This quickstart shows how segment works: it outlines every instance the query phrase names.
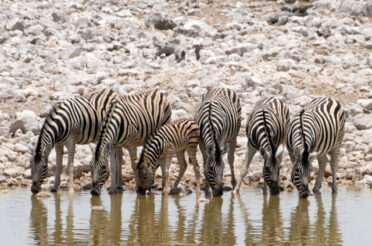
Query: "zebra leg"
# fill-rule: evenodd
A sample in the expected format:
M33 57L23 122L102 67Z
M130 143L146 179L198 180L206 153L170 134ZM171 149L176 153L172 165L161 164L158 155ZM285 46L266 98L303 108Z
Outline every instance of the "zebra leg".
M176 189L178 185L186 170L187 166L187 164L184 156L185 152L184 150L182 151L177 153L177 159L180 167L179 174L173 186L174 189Z
M243 168L241 172L240 177L238 181L237 185L234 190L235 193L239 193L240 187L243 180L246 175L247 175L249 166L257 150L252 147L251 148L248 144L247 149L246 155L245 157L245 161L243 165Z
M267 195L267 183L264 179L264 181L263 194L266 195Z
M337 185L336 172L338 165L338 161L339 149L334 149L336 150L332 150L330 154L331 154L331 160L330 165L331 163L332 179L332 191L333 193L337 193L338 190Z
M171 159L170 157L166 157L162 162L161 160L162 177L162 192L164 195L168 195L169 191L169 184L168 180L169 176L169 167Z
M73 170L74 166L73 161L74 163L75 147L75 143L73 142L69 142L71 143L67 144L68 154L68 163L67 168L68 166L69 180L69 191L70 195L74 193L74 174Z
M137 164L137 146L134 144L126 148L128 149L131 161L131 166L135 176L136 185L135 189L137 190L138 185L138 181Z
M234 155L236 147L237 141L236 136L233 140L228 143L229 147L228 154L228 161L230 166L231 174L231 180L232 188L233 190L236 186L236 182L234 170L234 163L235 155Z
M60 178L62 170L63 154L63 145L55 145L56 159L56 168L54 185L50 190L51 192L55 192L57 191L60 184Z
M205 171L206 159L206 148L203 140L201 138L199 141L199 147L203 157L203 165ZM204 190L206 195L210 195L210 186L206 177L205 178L205 183Z
M319 169L316 181L313 189L313 193L315 194L319 194L320 192L320 188L321 188L324 175L326 165L327 157L326 155L322 155L324 156L320 156L316 159L318 159Z
M187 153L189 157L189 162L193 165L194 173L195 171L196 183L196 194L199 195L200 195L200 171L196 156L197 146L190 147L187 149Z
M109 188L109 193L111 194L118 193L122 191L122 175L121 171L122 155L122 148L120 147L115 147L117 148L113 148L110 152L110 157L111 177L111 184Z

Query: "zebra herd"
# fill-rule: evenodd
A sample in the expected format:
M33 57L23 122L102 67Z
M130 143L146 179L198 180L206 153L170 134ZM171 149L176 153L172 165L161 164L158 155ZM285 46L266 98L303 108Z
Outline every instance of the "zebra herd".
M176 189L187 167L184 154L187 153L195 172L198 195L200 191L200 172L196 156L198 145L202 153L206 195L210 193L210 187L214 196L221 196L224 190L223 183L224 162L221 155L228 153L227 159L231 170L231 183L235 193L239 193L242 181L247 174L249 165L258 150L263 158L264 193L269 186L270 194L278 194L280 190L280 165L285 146L294 165L291 177L302 199L310 195L309 186L311 162L316 157L319 163L319 169L313 192L318 193L321 186L328 154L331 154L332 191L337 192L336 170L339 151L343 139L346 116L340 103L332 98L324 97L314 99L290 120L289 110L284 99L273 97L265 98L257 102L247 121L246 134L248 139L245 160L240 177L236 182L234 170L234 154L237 144L237 138L242 121L240 101L238 96L233 90L225 88L215 88L203 95L193 120L189 119L182 119L171 122L171 107L164 92L157 89L131 95L120 96L111 89L105 89L84 97L78 97L60 102L54 105L45 120L38 139L34 154L30 162L32 181L31 191L35 194L41 190L41 184L47 176L48 157L54 146L56 153L56 166L55 181L51 191L55 192L59 187L62 168L62 159L64 145L68 151L68 163L66 169L69 175L69 190L73 193L73 164L76 144L97 143L90 166L92 179L91 195L99 195L102 187L111 173L111 182L109 193L121 192L123 181L121 169L123 158L122 147L128 149L135 178L138 192L143 193L150 191L153 184L156 169L160 166L162 173L162 189L164 194ZM171 191L168 182L170 160L173 155L177 156L180 171ZM139 160L137 160L137 146L144 146ZM110 170L107 164L110 157Z

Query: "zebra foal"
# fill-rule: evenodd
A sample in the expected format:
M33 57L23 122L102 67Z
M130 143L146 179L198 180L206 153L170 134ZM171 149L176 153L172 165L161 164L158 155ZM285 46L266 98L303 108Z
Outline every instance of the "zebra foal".
M91 163L92 183L91 195L100 195L101 188L108 178L109 174L107 163L108 156L110 155L111 165L111 184L109 188L109 193L114 193L121 192L122 188L122 176L121 172L122 154L122 147L127 148L130 156L132 169L135 174L136 184L138 184L138 178L136 165L137 157L137 146L143 145L148 137L156 130L170 121L171 115L171 109L165 94L158 90L150 90L138 94L122 96L117 99L110 108L104 121L97 145L95 151L94 157Z
M286 144L291 159L294 164L292 171L291 178L298 190L300 198L307 198L310 194L308 186L310 177L310 172L311 162L315 157L318 159L319 169L313 192L318 194L321 187L327 160L327 154L331 154L332 188L332 192L337 192L337 185L336 176L337 162L339 151L344 135L344 127L347 116L343 109L342 105L336 100L326 97L321 97L311 100L300 112L296 114L290 125L287 136Z
M47 176L48 157L54 146L56 153L56 169L54 186L50 189L53 192L57 191L60 183L60 177L62 169L63 147L66 146L68 151L68 163L66 169L69 175L69 189L73 192L73 164L76 144L88 144L92 142L97 142L102 120L111 103L116 100L117 94L110 89L98 91L86 97L78 97L69 99L55 104L47 115L41 130L35 150L30 162L32 181L31 191L35 194L40 191L42 182Z
M241 125L241 108L239 98L233 90L225 88L217 88L209 91L201 97L202 99L195 116L195 119L200 128L202 140L200 147L203 156L204 166L204 174L206 178L205 192L209 194L209 187L212 187L213 195L220 196L223 194L223 188L222 183L223 177L224 163L222 159L222 155L228 148L228 160L231 172L231 182L234 189L236 183L233 164L234 162L234 154L236 147L237 136Z
M274 195L280 193L280 165L282 158L282 154L284 149L286 132L289 122L289 110L284 99L273 97L268 97L257 102L247 122L246 129L247 139L248 137L247 150L245 160L241 175L235 188L234 192L239 193L241 184L248 171L248 168L256 152L259 151L264 159L263 171L264 181L264 193L266 194L268 184L270 191L270 193Z
M177 188L180 181L186 170L187 166L185 158L185 151L188 154L190 163L192 163L196 178L197 194L200 194L200 186L199 182L200 176L200 172L196 157L197 147L201 140L199 127L195 121L184 119L180 119L163 126L152 135L146 142L143 148L140 159L137 165L139 182L137 191L143 194L150 189L154 181L155 170L160 166L162 170L162 188L163 194L168 194L169 190L169 184L168 179L170 162L173 155L176 154L180 168L179 173L172 190Z

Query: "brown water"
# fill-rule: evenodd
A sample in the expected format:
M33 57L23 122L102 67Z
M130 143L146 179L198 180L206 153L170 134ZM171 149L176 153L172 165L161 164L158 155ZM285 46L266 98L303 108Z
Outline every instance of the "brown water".
M194 194L186 196L166 197L159 194L144 196L128 191L120 195L109 196L105 191L100 197L93 197L87 192L77 192L72 200L64 191L44 199L33 197L28 189L11 190L4 194L0 194L0 245L151 245L202 245L370 245L372 214L372 190L364 190L360 191L341 189L337 195L332 195L330 189L325 189L322 195L312 196L307 200L299 200L296 192L284 192L277 196L263 196L260 189L249 188L241 191L240 198L227 191L222 198L215 198L209 201L197 199Z

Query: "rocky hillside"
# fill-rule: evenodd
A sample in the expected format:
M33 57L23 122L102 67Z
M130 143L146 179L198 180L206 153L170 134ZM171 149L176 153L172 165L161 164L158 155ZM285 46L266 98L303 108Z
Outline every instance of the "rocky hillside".
M240 95L243 107L243 127L255 102L264 96L281 95L288 101L292 115L313 98L322 95L330 96L340 100L348 113L344 143L341 152L337 176L342 184L372 184L372 1L332 0L296 1L177 0L173 1L155 0L99 1L87 0L35 1L17 1L3 0L0 6L0 123L0 187L30 185L30 171L27 167L46 113L55 102L78 95L85 95L97 89L111 87L121 94L133 93L150 88L161 88L169 93L168 97L173 106L173 119L192 116L201 96L207 89L220 86L232 88ZM79 146L75 163L77 167L75 171L77 187L90 181L88 164L91 156L90 146ZM257 155L250 167L249 174L245 180L246 184L262 183L262 158ZM239 146L236 153L236 168L238 174L244 159L246 148L245 132L242 127L238 141ZM290 189L292 185L289 181L291 165L286 152L282 170L283 186ZM134 184L129 164L125 164L123 170L127 187ZM189 167L182 184L193 186L193 170ZM52 152L49 162L52 174L56 155ZM50 186L55 177L51 177L45 182L44 187ZM317 174L317 164L315 160L312 174ZM177 172L177 165L172 166L173 175ZM332 175L328 169L325 176ZM229 168L226 175L229 180Z

